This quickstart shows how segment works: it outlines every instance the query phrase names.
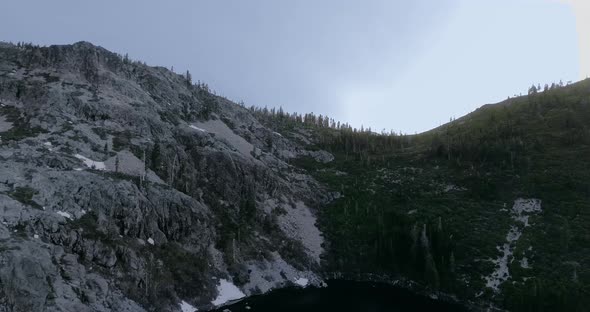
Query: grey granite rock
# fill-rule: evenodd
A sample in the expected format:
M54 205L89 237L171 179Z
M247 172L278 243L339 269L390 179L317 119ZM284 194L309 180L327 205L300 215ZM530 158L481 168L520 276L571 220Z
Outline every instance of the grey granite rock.
M292 284L295 278L304 277L313 283L321 282L316 273L320 266L322 234L315 226L315 208L330 198L317 182L288 164L290 158L308 155L320 162L330 162L334 157L325 151L306 151L304 146L264 127L246 109L212 93L204 86L188 85L184 77L161 67L149 67L85 42L72 45L41 47L0 43L0 311L179 311L182 300L196 307L208 307L217 294L217 280L230 280L249 295ZM278 217L273 212L276 207L288 210L286 215Z

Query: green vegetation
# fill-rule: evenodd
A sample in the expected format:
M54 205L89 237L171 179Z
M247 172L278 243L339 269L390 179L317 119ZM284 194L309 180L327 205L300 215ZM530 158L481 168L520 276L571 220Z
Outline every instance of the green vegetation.
M376 134L369 129L357 130L322 116L287 114L281 111L252 109L261 121L286 136L297 137L296 133L310 132L311 147L324 149L336 155L335 161L322 165L310 159L299 159L293 163L307 170L332 190L343 195L321 211L320 224L329 242L325 268L329 271L372 273L409 278L429 288L456 294L461 298L490 301L514 311L583 311L590 303L590 119L590 80L566 87L553 87L494 105L487 105L468 115L436 129L418 135ZM514 200L520 198L541 198L543 211L530 219L514 249L514 261L509 261L510 278L502 284L500 294L486 287L485 277L494 272L495 264L490 261L500 255L496 247L504 244L510 227L516 224L509 212ZM529 268L521 267L520 260L526 256L530 264Z
M114 136L112 142L113 140L113 145L112 147L114 151L120 151L125 149L129 147L130 145L131 138L131 134L128 132L124 132L122 133Z
M17 141L30 137L34 137L41 133L45 132L42 128L38 127L31 127L30 123L30 119L27 115L22 113L18 108L11 106L0 106L0 116L3 116L7 121L12 123L12 127L8 131L0 132L0 137L4 143L12 140Z
M51 74L46 72L41 72L43 73L37 73L36 76L43 77L47 83L52 83L60 81L60 78L56 76L52 76Z
M18 201L26 205L39 209L42 207L31 198L38 193L38 191L32 188L28 187L16 187L13 191L8 194L9 196Z
M153 274L158 274L165 278L162 281L168 280L181 295L190 295L196 285L205 285L208 278L207 272L210 270L207 260L206 251L200 254L191 253L185 250L177 243L168 243L157 248L154 252L155 256L163 261L165 270L164 272L150 272Z
M84 239L99 241L103 243L108 246L115 247L122 241L115 239L116 235L109 235L109 233L105 233L98 230L98 216L96 212L90 211L79 218L69 222L69 226L74 229L80 229L82 230L81 234Z

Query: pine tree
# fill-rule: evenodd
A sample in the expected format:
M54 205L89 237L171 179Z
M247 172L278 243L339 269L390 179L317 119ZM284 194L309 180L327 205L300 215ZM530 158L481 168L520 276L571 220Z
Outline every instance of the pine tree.
M192 85L192 77L188 69L186 72L186 77L185 75L187 86L187 87L191 87Z
M159 172L160 171L161 161L161 153L160 146L159 142L156 142L152 150L150 159L151 167L155 172Z
M529 88L528 93L530 95L536 94L538 90L536 86L534 84L530 87L532 88Z

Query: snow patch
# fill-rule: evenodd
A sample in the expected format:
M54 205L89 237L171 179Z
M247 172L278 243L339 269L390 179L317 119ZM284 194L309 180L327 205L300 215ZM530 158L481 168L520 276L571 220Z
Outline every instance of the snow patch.
M530 226L529 221L529 216L525 214L535 213L542 211L541 204L541 200L537 199L524 199L520 198L516 199L512 208L512 218L523 223L525 227Z
M43 143L43 144L50 152L53 151L52 144L51 142L47 142Z
M510 278L509 264L514 260L513 253L517 242L520 238L524 229L529 226L529 214L536 213L542 211L541 206L541 200L537 199L524 199L520 198L515 200L511 212L512 219L523 224L522 229L517 225L512 225L506 236L506 243L497 247L498 251L502 254L498 258L492 261L496 266L494 272L489 276L485 277L486 281L486 287L493 289L497 294L499 291L499 286ZM529 268L528 258L524 257L520 262L521 267L525 268Z
M211 302L213 305L217 306L222 305L230 301L237 300L246 297L244 293L232 283L224 279L220 279L220 283L217 287L218 295L216 299Z
M299 278L295 280L295 284L296 284L302 287L306 287L308 285L309 281L307 278L300 278L302 277Z
M308 284L319 285L323 284L323 281L311 271L300 271L282 259L278 252L271 252L272 260L255 261L251 261L246 264L249 274L248 282L242 288L247 295L264 294L276 288L284 287L289 282L294 282L304 277L308 282Z
M197 309L188 303L183 300L184 301L181 301L180 307L182 312L195 312L199 310Z
M514 204L512 209L514 213L520 214L524 212L530 213L531 212L541 212L542 210L541 205L542 201L538 199L524 199L520 198L515 200Z
M510 245L519 239L522 234L516 226L512 226L506 237L507 243L497 247L498 251L501 251L501 256L495 260L491 261L496 264L496 269L491 275L486 278L486 287L491 288L498 293L499 289L499 286L504 282L510 278L510 274L508 266L513 256L513 251L514 247Z
M323 243L323 238L322 234L316 225L316 218L307 206L299 200L294 207L284 204L282 206L286 213L279 215L279 225L282 231L289 237L296 239L301 242L306 249L308 255L314 259L318 264L320 261L320 256L323 251L322 245Z
M514 215L512 218L524 224L525 228L526 227L530 226L529 221L529 216L518 215Z
M127 150L124 150L119 152L114 156L110 158L104 162L106 170L113 172L117 172L133 176L143 177L147 180L155 183L164 184L164 182L150 169L146 168L145 163L131 152Z
M465 191L468 189L451 184L449 184L444 187L444 192L459 191Z
M55 212L59 215L71 220L72 218L71 214L67 213L69 212L60 211Z
M5 119L5 117L1 116L0 117L0 132L4 132L10 130L13 126L13 124Z
M76 154L75 157L83 161L85 165L89 168L99 170L105 170L105 166L104 162L102 162L94 161L90 159L79 154Z
M542 211L541 206L541 200L535 199L524 199L520 198L515 201L511 211L512 213L512 218L517 221L523 223L525 227L530 226L529 221L529 215L525 215L527 214Z
M520 262L521 267L526 269L530 268L528 261L529 260L525 257L523 257Z
M250 153L254 150L254 146L243 138L238 135L223 122L220 120L210 120L205 122L199 122L195 124L193 129L202 129L207 132L214 133L217 137L225 140L231 147L235 148L238 152L247 157L252 157Z
M193 125L190 125L189 127L195 130L197 130L203 132L207 132L207 131L203 129Z

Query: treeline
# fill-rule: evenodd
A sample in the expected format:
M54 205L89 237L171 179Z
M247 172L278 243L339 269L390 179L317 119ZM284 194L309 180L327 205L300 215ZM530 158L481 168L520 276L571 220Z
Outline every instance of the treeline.
M564 83L560 80L558 84L554 82L549 85L550 84L545 84L543 88L542 88L540 84L535 85L533 84L528 90L528 95L532 95L537 94L537 93L542 91L544 92L562 87L564 87ZM572 84L570 80L567 84L568 85Z
M484 107L459 121L452 122L427 134L425 138L428 143L428 156L443 158L460 165L466 162L484 166L491 165L497 168L511 169L526 168L530 165L532 155L554 148L569 148L590 145L590 129L589 125L590 113L585 102L588 91L578 85L563 88L554 83L551 87L547 86L546 92L536 93L536 87L531 87L531 94L525 98L509 100L505 103Z
M567 145L590 144L590 127L587 126L590 115L584 99L588 92L584 82L572 85L561 82L530 87L528 97L511 99L503 103L483 107L470 115L459 120L452 120L447 124L437 129L418 135L409 135L392 131L375 132L370 128L356 128L347 123L338 121L325 115L290 113L280 108L263 108L251 106L248 110L262 122L271 128L281 130L292 130L297 127L312 129L314 133L315 143L321 148L334 152L342 152L348 157L359 159L369 163L377 158L396 153L409 151L421 153L430 157L442 158L459 165L468 162L484 165L492 164L504 168L526 167L529 161L527 157L528 151L540 151L550 145Z
M347 123L342 123L327 116L320 115L318 116L313 113L300 114L296 112L292 113L286 112L281 107L278 109L274 108L268 109L267 107L261 108L252 105L249 109L252 114L257 117L260 121L268 123L275 123L279 122L283 124L283 127L289 125L305 125L318 128L326 128L342 130L347 130L357 132L358 130ZM365 131L364 129L360 131Z
M343 153L347 159L350 157L370 163L373 159L382 157L386 154L394 152L404 151L413 144L413 136L397 133L392 130L388 132L383 131L379 133L373 131L370 127L366 128L362 126L359 128L352 127L349 123L337 121L325 115L316 115L312 113L300 114L296 112L292 113L286 112L281 108L277 109L273 108L269 109L252 106L248 109L259 121L273 129L282 130L292 130L298 127L310 129L314 131L313 136L318 147L322 148L334 153Z

